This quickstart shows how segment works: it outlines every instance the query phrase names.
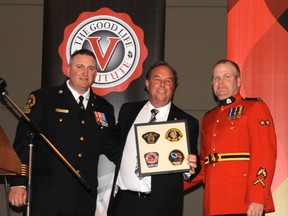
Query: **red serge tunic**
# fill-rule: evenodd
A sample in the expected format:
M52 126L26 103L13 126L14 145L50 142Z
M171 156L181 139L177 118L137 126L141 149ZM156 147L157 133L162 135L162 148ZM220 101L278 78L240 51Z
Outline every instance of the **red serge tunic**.
M242 98L240 93L223 101L219 101L219 106L208 112L204 117L202 121L201 140L201 150L200 155L202 166L202 177L205 184L204 201L204 216L221 214L242 213L246 213L248 208L249 203L254 202L264 204L265 211L274 211L274 206L270 189L275 169L276 157L276 138L273 121L267 105L260 98Z

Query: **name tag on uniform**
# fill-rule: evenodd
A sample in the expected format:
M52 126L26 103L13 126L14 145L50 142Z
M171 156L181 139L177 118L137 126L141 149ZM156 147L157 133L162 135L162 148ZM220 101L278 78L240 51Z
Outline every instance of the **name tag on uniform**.
M65 109L57 108L55 110L56 112L65 113L69 113L69 110Z

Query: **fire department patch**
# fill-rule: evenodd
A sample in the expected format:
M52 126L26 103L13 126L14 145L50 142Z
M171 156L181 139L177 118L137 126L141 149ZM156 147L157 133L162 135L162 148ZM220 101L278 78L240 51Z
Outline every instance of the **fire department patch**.
M24 109L24 113L27 114L29 114L31 112L31 108L36 104L36 97L32 94L31 94L28 99Z
M169 129L166 133L165 138L170 141L173 142L178 141L183 137L183 133L178 129L176 128L173 128Z
M159 153L155 152L149 152L144 155L144 156L146 163L149 168L157 167L158 165L159 157Z
M181 165L184 159L184 155L181 151L176 149L176 150L171 151L169 155L169 161L174 165Z
M161 135L155 132L148 132L144 134L143 133L142 137L146 142L148 144L155 144L159 138L160 136Z

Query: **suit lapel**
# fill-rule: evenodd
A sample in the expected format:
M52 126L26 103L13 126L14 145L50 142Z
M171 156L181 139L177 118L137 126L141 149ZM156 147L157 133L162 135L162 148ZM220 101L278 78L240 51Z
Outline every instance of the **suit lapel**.
M143 107L147 102L148 101L144 101L139 103L131 110L131 111L129 115L130 117L130 128L131 126L135 120L139 113Z
M126 119L127 120L125 125L123 131L125 131L124 137L126 137L136 118L140 111L146 103L148 101L141 101L143 102L135 103L137 104L133 107L131 107L131 108L127 114Z
M175 110L175 106L172 102L171 107L169 112L168 119L166 119L170 121L173 120L177 120L178 118L177 119L177 114Z

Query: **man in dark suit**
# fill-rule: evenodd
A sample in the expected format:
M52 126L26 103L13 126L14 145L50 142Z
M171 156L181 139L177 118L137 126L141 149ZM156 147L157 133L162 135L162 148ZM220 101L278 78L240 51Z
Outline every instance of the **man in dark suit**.
M190 180L200 172L200 166L197 159L198 155L197 147L198 129L199 131L198 120L183 111L171 102L176 88L178 79L176 71L169 65L165 62L158 62L151 67L146 76L145 86L148 93L149 101L134 102L123 104L119 112L118 127L121 131L121 138L122 158L119 164L116 165L115 178L108 212L108 216L171 216L182 216L183 204L183 173L174 173L153 175L140 178L135 174L135 166L137 162L136 138L135 137L134 124L149 122L151 116L150 109L157 109L156 121L179 120L187 120L191 155L189 155L189 165L191 166L190 175Z
M87 190L49 147L40 137L36 136L34 140L33 155L32 190L32 203L31 212L32 216L54 216L59 215L64 216L94 216L96 207L97 189L98 184L97 179L97 166L100 153L105 153L108 158L112 160L116 159L116 149L108 137L110 129L115 123L114 110L113 106L104 99L94 94L90 87L95 79L96 73L96 59L93 52L84 49L75 52L71 57L67 72L68 79L63 85L47 89L41 89L33 92L30 96L24 111L31 120L41 129L43 133L67 160L88 183L92 190ZM25 121L21 119L18 125L14 146L24 166L22 167L27 167L29 152L27 134L31 132ZM27 190L26 192L27 181L27 177L14 177L11 181L11 187L9 198L11 204L18 207L26 204ZM82 104L78 104L81 100Z

